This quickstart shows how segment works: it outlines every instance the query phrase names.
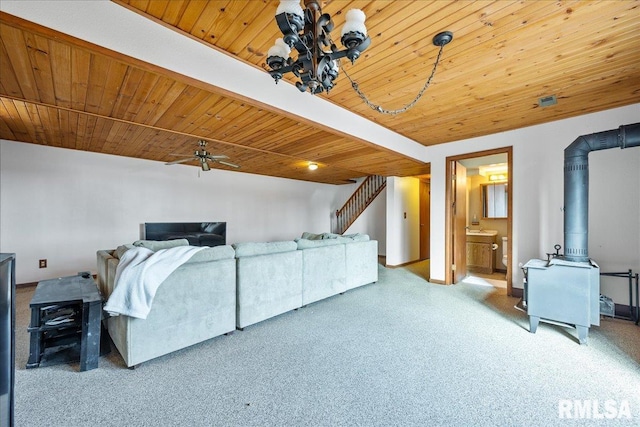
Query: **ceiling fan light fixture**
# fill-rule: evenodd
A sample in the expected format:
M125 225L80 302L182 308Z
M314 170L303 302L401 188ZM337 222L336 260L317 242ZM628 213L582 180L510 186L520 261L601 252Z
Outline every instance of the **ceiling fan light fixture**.
M200 163L200 168L204 171L208 171L211 169L209 162L217 163L234 168L240 168L240 166L233 163L228 162L224 160L230 158L226 155L222 154L218 155L211 154L206 151L207 140L199 140L198 143L200 150L196 149L193 155L189 156L178 154L170 154L173 156L179 156L184 158L165 163L165 165L171 165L192 162L196 161Z

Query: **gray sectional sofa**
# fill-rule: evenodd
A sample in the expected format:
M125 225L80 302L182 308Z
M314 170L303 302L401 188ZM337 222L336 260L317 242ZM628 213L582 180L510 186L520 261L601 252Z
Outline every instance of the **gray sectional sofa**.
M256 243L240 243L203 249L172 273L159 287L147 319L140 319L122 315L108 318L108 331L116 347L129 367L197 343L256 323L346 291L378 280L378 243L365 235L340 236L328 233L316 234L304 233L302 238L291 241ZM116 269L122 254L135 245L155 250L189 244L185 239L165 242L140 241L111 250L97 251L97 284L106 301L114 289Z

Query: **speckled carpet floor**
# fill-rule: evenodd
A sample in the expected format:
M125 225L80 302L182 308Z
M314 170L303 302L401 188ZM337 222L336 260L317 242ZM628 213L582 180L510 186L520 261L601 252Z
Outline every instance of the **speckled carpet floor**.
M429 284L416 268L388 269L380 266L380 281L246 328L145 363L136 370L127 370L116 349L100 359L99 369L78 373L78 364L66 364L27 370L29 302L34 288L18 288L15 410L16 426L500 426L640 425L640 327L622 319L603 319L600 327L591 327L588 345L578 345L575 330L542 323L536 334L529 333L527 315L513 308L517 300L506 296L504 289L470 283L447 286ZM566 404L578 400L583 412L570 412L579 419L567 419ZM606 415L622 416L618 419L596 418Z

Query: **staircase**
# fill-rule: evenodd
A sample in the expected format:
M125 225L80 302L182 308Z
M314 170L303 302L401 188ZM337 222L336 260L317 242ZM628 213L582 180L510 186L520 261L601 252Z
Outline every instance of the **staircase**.
M336 211L336 229L333 231L337 234L343 234L349 227L360 215L386 186L386 177L380 176L368 176L361 184L341 209Z

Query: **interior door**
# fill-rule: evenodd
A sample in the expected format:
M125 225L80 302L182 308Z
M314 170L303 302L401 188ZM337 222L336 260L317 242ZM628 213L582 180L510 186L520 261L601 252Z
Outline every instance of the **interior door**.
M420 181L420 260L430 259L430 183L424 181Z
M452 216L453 234L452 257L454 268L452 268L452 276L453 283L457 283L464 279L467 275L466 256L466 238L467 194L467 174L466 167L458 162L453 162L452 167L453 172L451 190L452 188Z

